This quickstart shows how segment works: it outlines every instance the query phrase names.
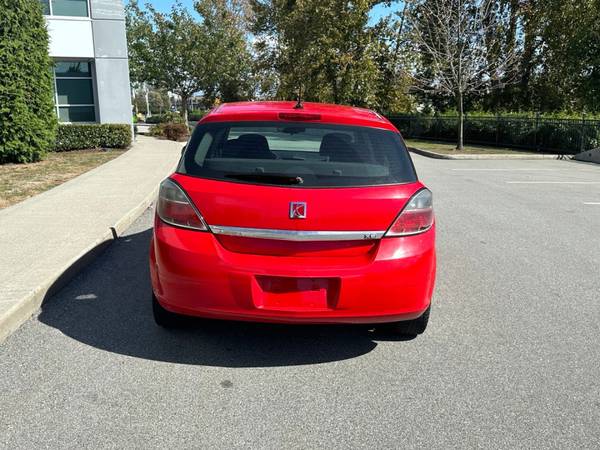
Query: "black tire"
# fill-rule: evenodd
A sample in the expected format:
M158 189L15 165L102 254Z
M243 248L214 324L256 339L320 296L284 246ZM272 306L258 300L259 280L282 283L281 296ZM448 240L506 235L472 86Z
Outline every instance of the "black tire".
M397 334L407 336L415 336L421 334L426 330L428 323L430 312L430 305L423 314L419 318L407 321L396 322L384 325L384 330Z
M183 322L183 318L179 315L171 312L162 307L153 293L152 296L152 306L154 319L157 325L164 328L177 328L182 326Z

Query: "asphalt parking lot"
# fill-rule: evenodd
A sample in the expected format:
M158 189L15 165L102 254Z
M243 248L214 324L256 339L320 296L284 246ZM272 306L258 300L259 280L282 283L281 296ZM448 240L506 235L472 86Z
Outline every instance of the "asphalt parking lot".
M42 312L0 345L0 448L126 447L265 448L599 448L600 438L600 166L563 161L441 161L413 155L420 177L433 189L438 223L438 280L429 328L424 335L408 341L352 327L289 327L230 323L168 332L154 326L151 315L147 255L152 213L146 212L117 243L43 306Z

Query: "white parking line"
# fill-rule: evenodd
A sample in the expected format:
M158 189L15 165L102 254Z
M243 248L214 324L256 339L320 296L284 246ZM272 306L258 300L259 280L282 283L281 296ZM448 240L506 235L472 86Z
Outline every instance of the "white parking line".
M600 181L506 181L507 184L560 184L589 185L593 185L600 184Z
M584 202L584 205L600 205L600 202Z
M450 169L453 171L506 171L510 172L515 171L557 171L562 169L554 169L534 168L462 168L458 169Z

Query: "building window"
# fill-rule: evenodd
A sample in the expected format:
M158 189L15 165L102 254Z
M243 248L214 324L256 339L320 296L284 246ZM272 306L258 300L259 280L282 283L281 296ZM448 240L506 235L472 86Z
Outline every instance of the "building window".
M41 0L45 15L62 16L84 17L88 17L88 0Z
M58 117L61 122L96 122L92 69L91 62L86 61L57 61L54 68L55 82L55 99Z
M50 5L49 1L51 0L41 0L43 10L43 14L46 15L50 15Z

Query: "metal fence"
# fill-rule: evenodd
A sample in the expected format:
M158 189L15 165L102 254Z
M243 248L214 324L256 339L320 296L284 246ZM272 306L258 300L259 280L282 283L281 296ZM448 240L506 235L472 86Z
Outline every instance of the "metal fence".
M563 154L572 154L591 149L600 147L600 120L592 120L525 118L518 118L497 116L483 117L472 117L466 116L464 126L464 144L474 144L521 149ZM458 134L458 117L431 117L392 115L388 118L402 133L404 138L455 142Z

